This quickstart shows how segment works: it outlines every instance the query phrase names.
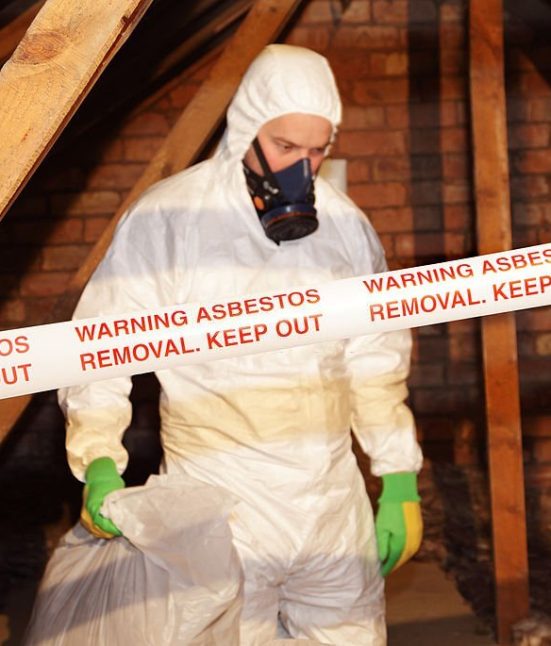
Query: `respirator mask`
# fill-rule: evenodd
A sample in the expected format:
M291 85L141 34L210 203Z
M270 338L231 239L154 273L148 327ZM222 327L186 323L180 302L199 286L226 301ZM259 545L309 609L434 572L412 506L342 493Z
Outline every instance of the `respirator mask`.
M275 242L299 239L312 233L319 227L315 208L314 181L309 158L304 158L275 173L271 171L257 138L252 144L264 175L260 176L244 164L244 170L248 189L266 235Z

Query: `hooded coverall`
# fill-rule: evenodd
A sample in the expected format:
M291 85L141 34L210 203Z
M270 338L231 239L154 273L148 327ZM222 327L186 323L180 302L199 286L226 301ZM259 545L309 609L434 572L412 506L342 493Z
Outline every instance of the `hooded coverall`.
M381 646L385 644L384 598L371 509L351 445L351 428L370 459L374 475L421 469L421 456L410 411L404 402L411 346L410 331L398 331L220 360L157 372L161 387L161 434L166 472L181 472L231 491L238 501L230 521L244 573L244 602L240 643L248 646L264 644L276 636L277 615L292 636L345 646ZM279 116L294 112L323 116L336 128L340 120L340 98L327 60L307 49L272 44L251 64L228 110L226 132L214 157L151 187L131 208L118 226L112 245L84 291L74 317L79 318L118 313L189 302L209 302L261 292L286 294L289 288L386 270L383 249L369 221L350 199L320 177L314 180L319 227L311 236L277 245L264 234L246 187L242 158L262 125ZM92 459L111 456L122 474L128 459L120 440L131 419L130 378L118 378L60 390L60 402L66 415L68 461L75 476L81 480Z

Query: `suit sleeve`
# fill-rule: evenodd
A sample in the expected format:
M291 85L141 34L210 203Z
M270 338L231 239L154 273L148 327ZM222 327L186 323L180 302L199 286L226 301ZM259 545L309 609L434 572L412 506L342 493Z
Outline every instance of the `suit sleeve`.
M161 306L168 297L164 292L167 281L168 267L154 235L148 221L153 215L147 212L146 216L131 213L120 223L109 250L85 288L74 314L76 319L113 314L121 314ZM58 400L66 419L66 446L69 465L76 478L84 481L85 470L92 460L101 456L111 457L115 462L121 474L127 466L128 456L122 444L122 437L131 420L131 405L129 399L132 379L124 377L94 382L90 384L63 388L58 391Z
M351 406L351 426L363 451L370 457L372 473L377 476L401 471L418 472L422 464L422 454L416 438L416 430L412 413L406 402L408 395L407 379L409 374L412 339L410 329L362 336L349 340L346 347L347 365L349 375ZM361 274L385 272L387 267L382 248L371 227L366 225L367 244L364 237L363 253L358 251L362 258L370 257L370 262L358 268Z

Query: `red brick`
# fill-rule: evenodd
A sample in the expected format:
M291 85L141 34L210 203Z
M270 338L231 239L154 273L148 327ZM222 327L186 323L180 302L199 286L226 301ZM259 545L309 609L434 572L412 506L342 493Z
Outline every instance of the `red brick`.
M407 52L399 52L388 53L378 52L369 55L369 67L370 71L373 76L405 76L408 71L408 57Z
M410 200L413 205L423 205L440 204L442 201L442 183L438 182L424 181L425 182L416 181L411 186L411 191Z
M538 204L534 203L513 203L513 219L516 224L522 226L543 226L546 220L547 221L551 222L551 204L549 203Z
M549 125L545 124L523 124L521 125L514 125L509 128L509 147L514 149L517 148L539 148L548 146L549 142Z
M464 152L469 148L468 131L464 128L441 128L441 148L442 152Z
M386 122L390 127L398 129L408 129L410 122L410 114L409 107L407 103L391 105L383 107L386 115Z
M132 138L128 138L123 141L123 146L124 150L123 155L124 159L128 161L141 162L149 162L155 155L164 141L164 137L134 137Z
M400 156L398 157L388 157L375 159L373 162L373 179L376 181L403 180L408 180L411 176L410 159L405 156Z
M532 121L543 122L551 122L551 99L536 99L528 102L528 107L530 111L530 118ZM522 103L526 106L526 101Z
M361 183L369 181L371 178L370 162L364 159L353 159L348 162L347 169L347 175L349 184Z
M535 176L521 177L513 176L510 183L512 196L517 199L525 197L527 198L540 197L548 195L549 191L548 183L546 178L541 176Z
M42 296L40 297L30 297L25 300L26 315L25 320L25 325L40 325L51 322L51 314L58 297L59 296Z
M126 136L139 136L150 135L159 136L161 135L166 136L170 129L165 116L161 114L153 112L145 112L134 116L123 126L122 134Z
M446 49L461 49L465 50L468 35L467 30L468 21L462 21L457 23L442 23L439 30L440 42L445 44Z
M373 0L373 16L375 21L382 24L392 24L407 25L408 23L425 22L432 22L436 20L437 14L435 3L430 0L416 0L413 2L406 0Z
M413 365L411 371L408 381L410 388L432 386L441 386L444 381L444 364L438 364L422 363Z
M464 230L471 226L473 215L469 206L465 204L444 204L444 227L446 231Z
M527 101L524 99L513 98L509 96L507 98L507 118L509 123L524 122L532 120L531 114L533 102ZM537 121L546 119L533 119Z
M471 410L475 405L478 397L477 388L461 386L453 387L448 386L444 389L436 388L430 388L418 389L413 395L413 401L417 414L445 414L454 415L463 414L465 410Z
M467 122L467 104L463 101L446 101L441 104L440 121L440 126L464 126Z
M431 259L444 256L444 241L443 236L439 233L432 233L424 232L413 235L407 234L401 234L396 236L395 245L396 252L398 256L411 258L416 257Z
M393 209L375 209L370 212L370 219L377 232L385 233L404 232L413 230L413 214L411 208L395 208Z
M371 0L355 0L354 2L350 2L342 15L342 20L340 21L344 24L348 23L355 24L370 22L372 17L371 6Z
M402 184L394 183L380 183L376 184L360 184L349 186L349 196L362 208L371 208L393 206L404 206L406 199L406 189Z
M119 163L115 164L106 164L98 167L92 171L87 178L87 188L94 190L115 190L128 189L132 188L143 173L145 169L145 164L141 163Z
M298 46L309 48L319 52L325 52L329 46L330 40L330 25L325 25L321 26L316 26L304 27L300 26L294 27L286 39L286 43Z
M412 127L421 128L428 128L435 127L440 122L440 113L441 107L439 103L435 102L427 102L429 103L413 104L409 105L409 122Z
M516 315L519 329L524 330L539 330L546 331L551 330L551 306L518 311Z
M330 54L330 61L332 69L339 84L341 84L345 81L353 81L370 77L371 74L369 53L363 50L359 51L357 48L347 47L342 47Z
M415 223L414 227L415 231L441 231L442 227L442 209L440 204L435 206L416 206L414 210L414 221Z
M184 82L171 90L169 94L170 102L171 106L181 110L186 107L197 91L200 86L199 83Z
M534 438L532 441L532 450L533 458L536 462L541 464L545 463L549 463L551 460L551 440L546 439Z
M446 154L442 156L443 174L444 179L449 180L465 179L466 180L470 178L471 170L471 160L464 154Z
M443 184L443 201L448 204L455 203L469 203L472 199L472 187L470 182L447 182Z
M551 333L544 334L538 334L536 337L535 348L538 355L543 356L551 356Z
M95 243L99 238L103 232L105 228L112 218L109 217L95 217L85 219L84 241L88 243Z
M519 152L514 159L514 168L520 172L526 174L546 174L551 172L551 155L548 149L542 150L534 150Z
M477 337L468 335L455 335L450 337L449 342L450 357L453 362L466 361L478 359L480 354L480 351Z
M343 121L340 127L341 131L348 130L370 129L381 128L384 123L384 108L380 106L362 107L348 105L344 107L343 116Z
M83 241L83 230L84 228L82 219L78 218L67 218L56 224L47 237L47 244L77 243Z
M407 150L405 133L401 132L370 131L366 132L360 131L356 132L349 131L340 133L338 144L338 150L341 154L354 156L389 155L405 154Z
M420 154L441 153L441 146L440 141L441 131L435 128L431 129L427 128L423 129L418 128L411 130L410 141L410 153L415 154Z
M78 269L88 254L89 248L83 245L78 246L74 245L66 245L62 246L48 247L43 250L42 268L46 271L68 271Z
M467 9L464 3L459 4L442 3L440 6L440 21L444 23L453 22L462 22L466 19L465 16Z
M342 7L336 5L330 0L314 0L309 2L304 10L300 15L300 21L301 25L307 25L313 23L322 23L327 22L331 23L335 20L340 18L342 14Z
M380 234L379 238L385 252L387 262L390 265L395 257L394 240L393 236L386 234Z
M24 323L26 315L26 311L24 302L18 298L16 299L3 299L0 303L0 325L5 326L11 326L20 325Z
M394 50L398 49L405 44L405 40L400 30L395 27L383 26L344 26L338 29L332 38L331 43L332 47L349 47L361 49L376 50L388 49L389 50ZM359 51L357 55L362 55Z
M470 248L470 238L469 234L444 232L444 244L446 252L446 256L449 258L462 258L466 256Z
M369 106L375 103L403 103L407 101L409 97L409 88L407 78L397 78L395 79L367 79L363 81L359 81L353 84L353 98L356 103Z
M551 87L546 79L538 73L528 73L520 74L518 82L518 89L520 93L529 96L530 98L537 97L547 97L551 95Z
M105 142L101 142L96 151L94 158L96 161L103 162L116 162L121 160L124 158L123 143L120 139L112 139Z
M115 212L121 201L119 193L112 191L90 191L77 194L54 194L52 198L52 207L57 216L59 214L74 215L99 214L109 214Z
M69 281L72 276L72 272L49 271L51 272L30 273L26 274L22 281L20 290L22 296L46 296L59 295L63 293Z
M480 382L480 368L477 363L473 362L459 361L455 361L448 364L446 372L447 372L447 377L446 382L453 385L470 384L475 384Z
M463 48L453 49L444 48L440 56L440 68L443 75L451 74L454 75L461 75L467 73L468 63L468 54Z
M513 233L513 247L522 247L535 245L545 243L540 237L538 229L517 229Z
M506 52L506 69L509 71L513 70L516 71L534 71L534 65L532 61L520 47L509 47Z
M440 96L443 101L452 100L465 100L468 94L468 85L465 76L444 76L440 82Z

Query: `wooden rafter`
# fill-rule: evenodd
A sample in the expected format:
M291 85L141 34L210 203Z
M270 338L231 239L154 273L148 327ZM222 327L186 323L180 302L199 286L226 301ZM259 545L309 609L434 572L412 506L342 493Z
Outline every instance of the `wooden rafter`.
M109 0L48 0L38 14L13 54L0 71L0 197L0 219L4 215L30 177L38 166L103 70L136 26L153 0L126 0L115 3Z
M39 0L6 25L0 29L0 65L11 56L39 11L44 4L46 0Z
M512 313L483 318L482 335L486 402L491 502L492 510L494 562L496 593L497 636L500 644L511 644L511 626L527 615L529 607L527 547L518 368L515 319ZM470 0L470 81L478 244L479 254L495 253L512 247L504 76L502 0Z
M79 295L108 248L117 223L130 204L147 188L157 181L183 169L193 163L223 120L227 106L234 94L246 69L263 47L276 39L303 0L257 0L235 33L222 54L213 66L209 75L185 109L159 150L135 185L70 283L66 292L58 301L55 308L55 319L70 317ZM19 418L31 400L30 395L8 399L0 400L0 438L5 437Z

